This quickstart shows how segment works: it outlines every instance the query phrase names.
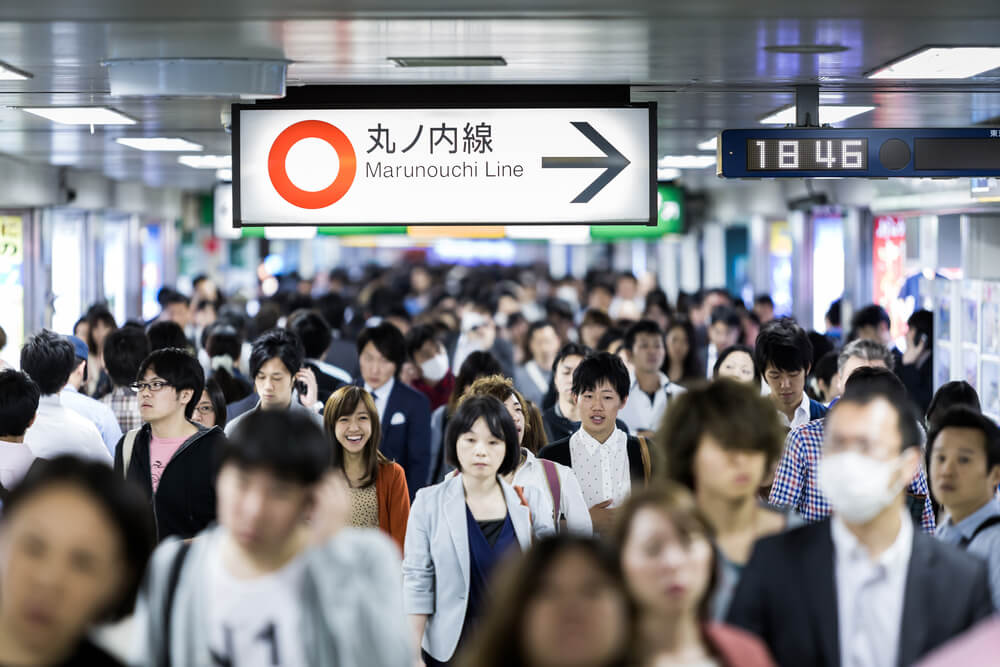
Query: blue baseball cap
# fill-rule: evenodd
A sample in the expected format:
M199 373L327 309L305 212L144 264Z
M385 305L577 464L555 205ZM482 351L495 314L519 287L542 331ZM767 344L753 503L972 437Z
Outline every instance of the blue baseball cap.
M87 360L89 351L86 342L75 336L70 335L65 337L74 345L75 355L78 359Z

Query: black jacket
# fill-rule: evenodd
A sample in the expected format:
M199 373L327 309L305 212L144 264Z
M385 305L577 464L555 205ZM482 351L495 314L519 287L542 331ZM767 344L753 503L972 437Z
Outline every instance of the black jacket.
M830 519L758 541L737 586L727 621L759 636L769 648L777 664L793 666L840 667L839 627L834 548ZM985 562L915 530L905 585L897 664L901 666L911 665L938 646L963 632L993 612Z
M185 539L194 536L216 519L215 470L217 450L224 444L226 437L220 427L206 429L199 427L199 431L184 442L162 472L157 491L153 499L150 457L151 426L144 423L136 437L126 478L138 484L150 500L159 542L172 534ZM123 445L126 433L115 446L114 471L120 477L123 473Z
M631 481L635 484L644 485L646 479L639 439L633 436L627 436L627 452ZM538 458L547 459L566 466L572 468L571 450L569 446L570 436L548 445L541 449L537 454Z

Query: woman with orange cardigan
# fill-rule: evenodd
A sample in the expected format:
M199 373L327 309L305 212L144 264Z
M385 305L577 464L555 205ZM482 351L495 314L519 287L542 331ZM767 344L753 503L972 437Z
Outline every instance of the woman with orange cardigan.
M334 467L343 470L349 482L352 502L350 525L362 527L378 527L392 538L402 552L410 506L409 495L404 471L399 465L387 459L378 449L381 438L379 415L373 399L367 391L357 386L343 386L327 400L324 411L324 428L333 445L332 463Z

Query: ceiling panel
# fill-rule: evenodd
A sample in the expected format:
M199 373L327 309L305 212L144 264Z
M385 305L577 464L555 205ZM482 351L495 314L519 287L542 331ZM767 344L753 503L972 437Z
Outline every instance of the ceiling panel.
M204 144L207 152L227 152L230 137L221 129L220 113L233 99L112 98L103 61L114 58L187 57L290 58L289 85L355 83L632 83L633 99L657 101L660 154L695 153L697 144L724 128L753 126L759 117L792 101L792 85L816 82L844 104L871 104L878 109L849 121L848 126L960 126L1000 119L1000 71L958 82L870 82L863 75L872 69L926 44L988 45L1000 42L1000 2L876 2L805 3L786 0L749 3L732 0L700 0L694 3L577 1L494 1L485 12L478 0L439 0L434 3L403 0L372 0L331 3L327 0L174 1L159 3L110 0L36 1L0 3L0 59L35 75L27 82L0 82L0 151L29 160L98 170L109 176L188 188L209 188L214 174L179 166L174 155L145 154L115 143L116 136L181 136ZM26 115L16 106L109 105L141 120L130 128L71 128ZM450 56L501 55L509 62L507 67L401 69L387 61L390 56ZM834 42L849 48L841 53L805 56L765 52L765 45Z

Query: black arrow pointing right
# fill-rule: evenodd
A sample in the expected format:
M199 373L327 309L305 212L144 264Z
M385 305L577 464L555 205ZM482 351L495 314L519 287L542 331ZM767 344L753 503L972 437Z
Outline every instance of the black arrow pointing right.
M571 203L587 203L624 169L630 164L629 160L613 146L587 122L572 122L570 123L599 148L606 155L602 157L542 157L542 168L581 168L585 169L604 168L604 172L577 196Z

